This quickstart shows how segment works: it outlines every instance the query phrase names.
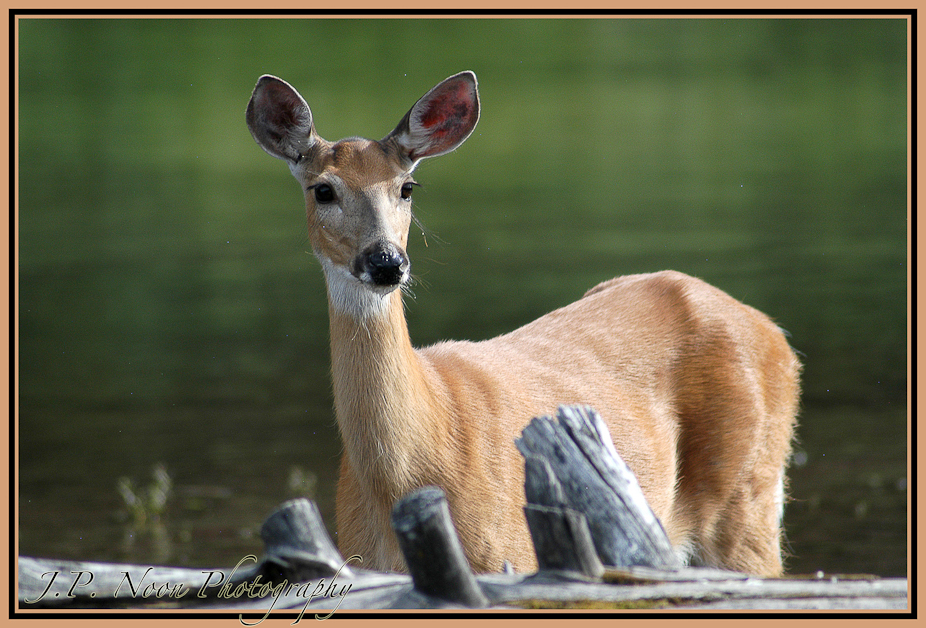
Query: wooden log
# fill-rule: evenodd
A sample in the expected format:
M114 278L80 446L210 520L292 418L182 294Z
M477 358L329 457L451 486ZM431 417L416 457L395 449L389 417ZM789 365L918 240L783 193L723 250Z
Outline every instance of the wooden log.
M510 606L534 609L608 609L633 610L670 609L707 610L728 608L753 611L769 609L858 609L902 611L909 607L906 578L863 580L764 579L734 576L724 580L717 574L705 574L703 569L691 568L664 574L672 580L631 585L612 584L606 581L602 583L552 582L527 578L516 584L507 586L495 580L481 583L497 607Z
M257 559L246 561L237 569L195 569L178 567L104 563L19 557L19 584L18 597L21 608L111 608L176 605L182 603L193 606L216 600L220 584L231 587L254 578L258 572ZM207 582L215 586L204 587ZM201 586L203 597L199 596Z
M525 495L527 503L546 506L553 508L566 507L568 503L562 486L550 465L544 457L527 453L524 454L525 462Z
M268 578L295 581L311 579L338 574L348 578L352 573L327 533L323 520L316 504L308 499L301 498L285 502L267 518L261 528L260 535L265 544L265 554L262 561L263 571Z
M908 583L906 578L883 579L860 576L799 577L784 579L761 579L697 567L667 572L636 567L606 572L602 582L569 582L512 574L490 574L477 577L480 588L490 601L490 608L677 609L734 609L754 611L771 609L890 610L899 617L905 609L909 614ZM271 606L277 611L288 609L304 613L305 619L330 616L351 609L435 608L455 606L415 592L409 593L412 585L407 575L378 573L357 569L346 592L339 583L340 598L320 595L307 602L306 594L293 591L279 597L232 597L200 599L195 593L206 576L202 570L167 567L148 567L19 557L19 610L50 608L172 608L249 611L263 615ZM172 587L183 584L190 593L178 599L173 588L143 592L149 583L168 584ZM130 574L137 594L131 596L126 574ZM56 571L60 574L50 588L48 573ZM117 599L112 592L121 584L121 591Z
M419 608L457 608L474 605L472 600L439 598L406 575L371 572L360 568L297 582L290 580L292 586L254 596L261 570L269 562L249 555L233 568L211 569L117 564L18 557L18 604L12 612L49 608L173 608L248 611L262 615L269 609L297 611L301 617L321 619L348 609ZM890 610L898 614L909 608L907 579L857 576L794 577L785 579L758 579L746 575L701 568L662 570L642 566L608 569L597 581L543 577L552 572L543 570L532 576L513 574L485 574L474 580L463 560L463 590L476 591L478 606L491 608L704 609L832 609ZM316 508L292 502L275 511L264 535L268 554L285 557L287 566L304 562L299 552L307 552L309 564L331 565L330 559L318 559L306 538L319 522ZM460 546L451 529L445 502L437 507L453 541ZM424 502L430 509L444 499L439 491ZM423 561L441 561L441 555L425 551ZM551 475L537 460L530 464ZM247 593L239 587L254 583Z
M446 499L442 490L436 487L424 487L410 494L395 504L392 515L392 522L416 591L426 596L468 607L484 607L489 603L481 591L464 554L463 549L454 529Z
M604 568L597 556L585 516L581 513L567 507L562 487L546 460L538 456L526 455L525 492L528 504L523 508L534 546L540 572L557 572L571 576L577 575L594 579L602 575Z
M661 525L649 506L633 474L614 449L608 430L598 414L592 408L579 406L560 406L557 415L558 422L551 417L536 417L522 432L522 437L516 440L516 446L525 457L535 455L545 459L561 487L563 497L569 507L584 514L599 558L606 565L620 567L640 565L663 569L675 569L681 566ZM534 496L540 505L557 507L559 498L553 494L546 496L541 492Z
M554 508L529 504L523 507L534 546L540 572L556 572L568 576L577 575L592 579L600 578L604 572L604 568L595 552L594 545L584 515L569 508Z
M226 598L241 585L259 578L261 582L306 581L336 575L340 578L350 578L353 572L334 547L315 503L305 499L296 499L283 504L267 517L261 529L261 536L265 544L265 555L260 560L254 555L245 556L233 568L197 569L34 559L21 556L19 567L19 599L34 607L89 606L98 607L132 605L164 605L183 599L185 603L193 597L182 592L193 590L198 601L214 601Z

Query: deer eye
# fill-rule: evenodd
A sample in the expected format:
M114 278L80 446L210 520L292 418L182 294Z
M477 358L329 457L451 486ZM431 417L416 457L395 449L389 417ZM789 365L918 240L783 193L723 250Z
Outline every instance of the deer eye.
M411 198L415 183L410 182L403 184L401 191L401 198L407 200Z
M316 202L320 204L329 204L335 200L334 192L330 185L322 183L314 186L314 194Z

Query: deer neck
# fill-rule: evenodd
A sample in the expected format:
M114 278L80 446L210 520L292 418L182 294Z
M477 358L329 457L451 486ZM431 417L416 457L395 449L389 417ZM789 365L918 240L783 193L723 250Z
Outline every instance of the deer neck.
M333 299L329 299L333 388L337 420L349 461L357 479L393 499L404 493L415 480L421 460L416 460L423 439L440 435L441 431L427 421L432 417L433 402L425 367L411 345L400 290L383 297L385 303L361 316L339 309Z

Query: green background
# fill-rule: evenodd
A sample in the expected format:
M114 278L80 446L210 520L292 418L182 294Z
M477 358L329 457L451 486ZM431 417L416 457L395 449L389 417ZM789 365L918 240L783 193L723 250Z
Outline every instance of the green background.
M383 137L423 92L447 76L469 68L479 77L483 113L477 129L460 150L419 167L415 211L425 230L413 227L409 249L417 281L406 307L415 344L492 337L580 297L587 288L612 276L671 268L699 276L769 314L786 330L805 364L803 404L786 517L791 572L857 572L899 576L907 570L907 24L904 20L644 19L300 19L26 19L19 21L19 297L20 553L32 556L227 566L263 548L255 532L271 509L290 496L306 493L317 500L333 534L333 496L340 445L331 410L324 283L307 243L302 195L285 166L256 147L244 124L244 109L257 76L272 72L293 84L310 103L320 135ZM161 521L141 527L126 519L116 483L124 475L145 486L156 463L164 463L175 485Z

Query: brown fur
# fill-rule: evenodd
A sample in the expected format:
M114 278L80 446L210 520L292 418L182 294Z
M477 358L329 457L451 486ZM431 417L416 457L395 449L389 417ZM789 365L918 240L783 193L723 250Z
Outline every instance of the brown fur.
M378 333L357 333L336 316L332 321L332 350L338 417L347 443L338 490L339 544L347 554L386 550L390 558L375 565L399 570L404 566L389 526L388 514L395 500L417 487L431 484L443 487L468 558L477 570L498 570L506 559L522 571L536 567L523 518L523 462L512 443L532 416L553 413L559 403L586 403L598 409L608 424L616 448L637 476L644 492L675 546L694 545L702 563L766 575L780 574L779 525L774 492L789 451L796 407L798 362L778 329L764 316L698 280L676 272L621 277L596 287L584 298L507 335L479 343L445 342L414 353L408 338L399 295L394 294L388 326L402 332L384 334L398 345L370 347L382 338ZM371 388L402 396L373 411L374 395L364 394ZM360 460L382 450L390 456L380 465ZM349 339L371 352L361 357ZM379 430L355 435L353 427ZM364 365L347 373L348 364ZM761 379L767 373L775 384Z

